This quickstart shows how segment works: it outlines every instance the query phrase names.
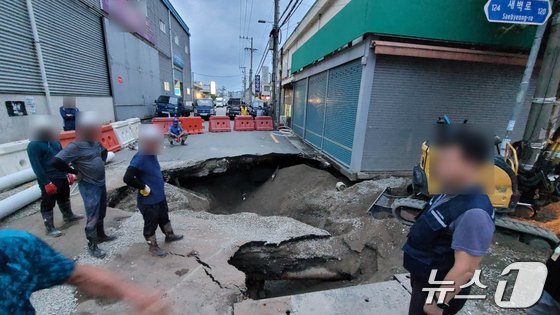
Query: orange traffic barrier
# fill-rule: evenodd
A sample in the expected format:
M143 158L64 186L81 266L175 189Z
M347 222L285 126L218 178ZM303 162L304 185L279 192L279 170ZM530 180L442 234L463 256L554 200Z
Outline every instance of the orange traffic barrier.
M115 152L120 151L121 147L115 132L111 125L103 125L101 128L101 133L98 140L108 151ZM63 148L66 148L68 144L76 140L76 131L62 131L59 135L59 139Z
M230 132L231 130L230 120L229 117L225 116L211 116L209 120L209 131L212 132Z
M255 129L255 122L252 116L243 116L239 115L235 117L234 124L234 130L237 131L254 131Z
M152 119L152 124L159 126L164 134L168 134L169 130L169 127L172 125L174 117L157 117Z
M272 117L268 116L259 116L255 118L255 129L258 131L270 131L274 130L273 122Z
M101 128L101 134L99 140L102 144L108 151L115 152L119 151L121 148L118 138L112 126L110 125L103 125Z
M74 141L76 137L76 135L75 131L61 131L59 135L59 139L62 146L62 148L64 148L70 143Z
M200 134L204 133L203 119L200 117L180 117L179 119L183 128L184 129L190 134Z

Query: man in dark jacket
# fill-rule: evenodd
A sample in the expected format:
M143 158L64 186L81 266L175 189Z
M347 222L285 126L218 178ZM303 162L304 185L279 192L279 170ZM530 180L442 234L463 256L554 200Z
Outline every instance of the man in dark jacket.
M547 261L546 265L548 272L547 277L542 295L537 304L527 310L527 315L560 315L560 244L558 244L549 260Z
M167 255L158 245L155 233L159 225L159 227L165 235L165 242L172 242L181 240L184 236L175 234L171 225L168 213L168 205L166 199L164 188L164 180L157 157L161 149L163 137L160 129L153 125L142 125L139 133L140 149L138 153L132 159L123 179L126 184L139 190L138 191L137 203L144 220L144 229L143 233L145 238L148 243L150 253L155 256L163 257Z
M457 295L467 295L471 288L459 288L471 280L490 246L495 228L493 206L482 188L481 177L491 151L486 137L471 130L462 127L446 131L439 145L434 147L430 154L437 154L437 160L430 175L436 180L442 190L442 194L435 196L417 218L409 233L408 239L403 248L404 254L404 266L411 274L412 293L409 311L410 315L423 314L437 315L457 313L464 305L466 299L453 299ZM427 301L428 293L424 288L433 288L442 289L433 301ZM452 284L439 285L436 281L445 281ZM443 294L443 302L437 302L438 297ZM433 270L437 272L435 278L430 278Z
M114 240L116 237L106 235L104 227L104 219L106 214L107 204L107 198L105 172L105 162L107 158L108 152L98 140L101 126L95 113L91 112L82 112L78 118L77 139L57 154L53 161L53 165L59 170L77 175L79 179L78 185L85 207L87 218L85 230L86 237L88 241L88 248L91 255L97 258L101 258L105 257L105 252L100 249L97 244Z
M79 220L84 216L78 216L73 213L70 200L70 186L74 180L74 175L60 171L52 165L52 158L62 150L61 143L57 140L57 130L53 128L52 119L48 116L38 116L34 117L33 125L34 129L32 139L27 148L27 151L32 169L36 175L39 186L41 190L41 202L40 209L46 230L47 235L54 237L58 237L63 234L54 226L54 217L53 210L56 203L62 213L65 222L71 222Z
M66 98L64 100L66 103L58 109L63 120L63 130L66 131L71 131L76 129L76 117L79 113L79 109L76 107L74 103L68 102Z

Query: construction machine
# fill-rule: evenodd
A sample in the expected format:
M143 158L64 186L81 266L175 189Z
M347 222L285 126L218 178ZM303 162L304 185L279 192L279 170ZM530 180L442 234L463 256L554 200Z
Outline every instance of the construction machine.
M518 157L524 147L519 143L512 145L507 143L504 150L500 150L501 139L496 138L496 153L493 165L489 170L492 184L487 187L487 193L495 209L495 223L498 228L519 236L521 241L537 246L556 246L560 241L556 234L549 230L532 223L528 219L532 218L541 207L560 200L560 131L556 130L547 142L535 164L528 170L521 169ZM434 166L435 154L434 149L427 141L422 144L420 163L413 168L412 184L408 187L408 194L404 196L397 196L387 187L370 208L370 212L389 211L406 225L412 225L417 214L422 211L431 197L437 189L437 183L430 177L430 168ZM450 123L448 117L439 118L438 123Z

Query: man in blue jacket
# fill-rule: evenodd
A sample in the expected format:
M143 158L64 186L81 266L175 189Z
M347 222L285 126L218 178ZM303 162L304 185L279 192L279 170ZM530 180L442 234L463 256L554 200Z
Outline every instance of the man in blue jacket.
M479 266L483 257L487 254L495 231L493 206L482 188L480 176L489 160L491 149L489 142L483 135L468 129L461 127L447 130L438 144L430 154L436 154L437 160L430 174L438 183L442 190L440 195L436 195L417 218L409 233L407 242L404 246L404 266L411 274L412 293L409 311L409 315L424 314L434 315L455 314L464 306L466 299L455 299L456 295L468 295L470 288L460 288L471 280ZM427 301L428 292L422 290L428 288L439 289L435 301ZM437 298L443 294L443 302L437 302ZM438 284L439 281L443 281L454 284ZM435 278L430 277L433 271L437 272Z
M173 145L177 138L178 139L180 140L181 145L185 145L185 141L187 140L188 134L182 127L178 118L174 117L173 122L168 131L168 136L170 144Z
M184 236L175 234L170 221L168 213L168 205L166 199L164 188L164 180L157 157L161 149L163 137L160 129L153 125L142 125L139 134L140 150L132 159L123 179L126 184L137 189L138 191L137 203L144 220L144 227L143 234L149 246L149 251L153 256L165 257L167 254L159 247L157 242L156 233L158 226L165 235L165 242L172 242L181 240Z
M47 235L54 237L58 237L63 234L54 226L54 217L53 210L56 203L63 215L64 222L71 222L79 220L84 216L78 216L73 213L70 200L70 186L74 180L74 175L60 171L52 165L52 160L62 149L60 142L57 139L57 130L53 128L52 120L47 116L36 116L33 123L34 131L32 136L32 140L27 147L27 151L32 169L36 175L39 186L41 190L41 200L40 209L46 230Z

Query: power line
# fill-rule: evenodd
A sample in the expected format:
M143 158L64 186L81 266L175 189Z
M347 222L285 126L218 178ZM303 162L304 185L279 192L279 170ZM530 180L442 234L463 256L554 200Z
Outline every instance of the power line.
M300 6L302 4L303 0L299 0L298 2L294 3L294 5L291 10L285 18L280 24L279 27L280 27L284 26L289 19L290 19Z
M237 77L241 76L240 74L232 75L214 75L198 73L194 72L195 75L209 77L218 77L222 78Z

